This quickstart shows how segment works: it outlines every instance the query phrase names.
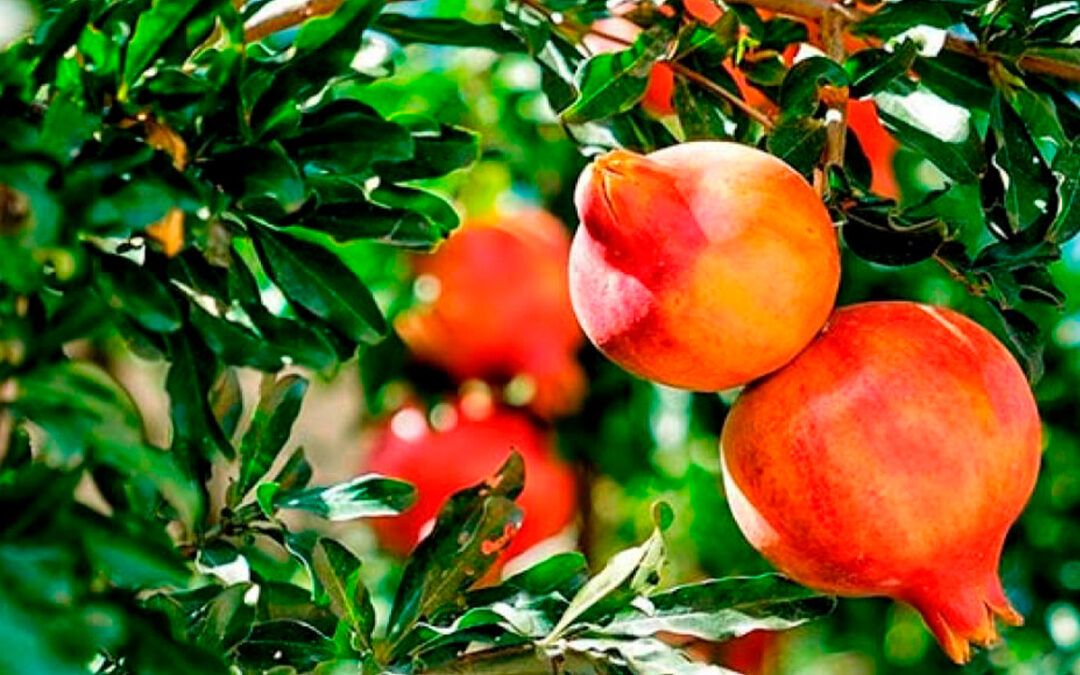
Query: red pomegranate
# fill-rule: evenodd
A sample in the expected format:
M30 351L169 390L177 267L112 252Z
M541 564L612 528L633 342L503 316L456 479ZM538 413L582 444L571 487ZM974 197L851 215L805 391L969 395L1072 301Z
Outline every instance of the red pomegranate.
M585 394L585 376L575 354L585 340L571 310L566 272L570 235L555 217L541 210L528 210L488 219L472 219L448 239L434 254L417 256L412 260L419 284L425 289L417 306L397 317L394 325L399 335L417 358L441 368L459 379L508 379L522 374L535 384L530 406L542 416L554 416L575 411Z
M503 557L507 560L560 533L573 521L576 511L576 479L572 468L556 456L551 436L540 429L524 414L478 405L466 399L444 410L439 430L431 428L423 411L415 407L406 407L399 411L375 434L364 470L409 481L418 489L418 500L412 508L400 516L372 519L372 524L382 545L395 554L404 556L411 552L446 500L455 492L478 483L498 470L513 449L521 454L525 465L525 488L517 500L525 515L523 525Z
M581 174L575 201L581 221L570 250L570 289L574 310L587 336L611 359L633 374L672 386L709 392L744 384L786 364L814 337L832 310L840 274L838 249L829 214L816 193L797 172L775 157L749 146L723 142L692 142L666 148L645 156L619 150L600 157Z
M997 640L994 615L1013 625L1023 620L1006 598L996 572L1005 536L1033 491L1040 461L1041 429L1036 403L1021 369L1005 347L984 328L954 311L910 302L878 302L838 309L816 340L783 370L746 388L724 423L721 451L725 486L734 516L749 541L778 568L809 587L840 595L893 597L917 607L947 654L958 663L970 659L971 643L987 645Z

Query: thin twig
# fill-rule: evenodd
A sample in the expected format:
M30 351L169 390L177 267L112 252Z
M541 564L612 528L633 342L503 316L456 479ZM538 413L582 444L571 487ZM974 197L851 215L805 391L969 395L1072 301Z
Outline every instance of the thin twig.
M822 98L827 104L829 109L826 118L826 145L824 153L825 166L842 166L844 161L848 94L847 87L830 87L822 93ZM838 63L843 63L846 56L843 38L847 20L839 5L825 12L821 20L821 35L828 57Z
M833 0L739 0L739 4L743 4L791 16L809 19L821 19L830 8L836 8L850 24L857 23L871 14L858 9L844 6ZM1080 65L1073 62L1040 55L1021 55L1016 61L1016 65L1022 70L1030 74L1045 75L1073 82L1080 82ZM949 34L946 39L944 49L969 56L991 65L1004 59L1002 55L981 50L976 41L956 34Z
M268 14L264 17L259 17L257 13L253 19L259 19L245 25L244 38L246 42L254 42L273 34L300 24L312 17L328 15L334 12L346 0L307 0L301 4L277 13Z
M759 123L767 130L771 131L774 127L774 123L771 117L764 112L753 107L737 95L729 91L715 82L695 71L677 62L668 62L672 69L677 73L712 93L728 101L735 107Z

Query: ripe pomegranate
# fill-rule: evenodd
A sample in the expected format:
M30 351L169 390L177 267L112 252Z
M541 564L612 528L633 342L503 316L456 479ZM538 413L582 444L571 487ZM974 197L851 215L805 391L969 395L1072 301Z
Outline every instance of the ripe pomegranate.
M718 390L740 385L777 369L793 358L816 334L832 309L839 279L840 267L836 239L827 210L806 180L779 159L748 146L723 142L694 142L673 146L644 156L621 150L599 157L581 176L575 196L580 222L570 253L570 288L574 309L586 334L608 357L633 374L673 386L697 390Z
M458 379L530 377L536 388L529 405L543 417L573 412L579 405L585 392L585 376L575 354L585 340L573 317L565 271L569 253L569 234L555 217L537 209L492 218L470 220L432 255L416 256L412 263L423 291L420 305L396 317L395 330L418 359L441 368Z
M871 192L884 197L896 199L900 196L893 163L899 144L886 130L879 119L876 106L872 99L851 99L847 106L847 122L858 141L871 166L872 174Z
M389 423L376 431L367 458L365 470L411 482L418 490L418 500L412 508L399 516L371 520L381 545L397 555L407 555L422 537L445 501L455 492L478 483L492 474L504 463L513 449L521 454L525 465L525 487L517 502L525 514L523 525L503 556L507 560L560 533L573 521L576 511L576 479L572 468L557 457L550 435L541 430L524 414L477 404L466 397L446 410L439 430L431 428L423 411L416 407L405 407L392 416Z
M778 568L813 589L850 596L885 595L908 603L918 609L948 655L958 663L970 659L971 643L987 645L997 640L994 615L1013 625L1023 620L1006 598L996 572L1006 532L1019 515L1034 488L1040 459L1041 431L1037 408L1024 374L1006 348L981 326L954 311L908 302L878 302L838 309L816 340L785 368L745 389L724 424L721 453L725 486L734 516L749 542Z

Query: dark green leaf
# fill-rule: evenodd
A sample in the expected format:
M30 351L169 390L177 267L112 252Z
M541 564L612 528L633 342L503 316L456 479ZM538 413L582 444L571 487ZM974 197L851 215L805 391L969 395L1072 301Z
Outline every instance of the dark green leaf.
M258 253L270 276L291 300L332 324L352 339L365 342L378 341L387 331L386 323L370 292L341 260L326 248L261 226L254 234Z
M649 77L653 64L662 53L665 47L664 41L650 31L646 31L627 49L619 52L598 54L584 63L577 77L578 97L569 107L560 112L560 116L566 123L579 124L592 120L605 118L629 110L646 92Z
M294 620L275 620L255 624L246 639L238 645L235 651L240 663L247 668L263 670L283 666L292 666L302 672L308 671L323 661L329 660L335 656L335 649L333 641L309 624Z
M1061 150L1054 160L1053 171L1057 180L1057 192L1060 208L1056 218L1047 235L1047 239L1060 244L1071 240L1080 230L1080 143L1074 142Z
M891 53L880 50L864 50L856 53L845 62L845 68L852 78L850 94L851 98L861 98L883 89L893 80L905 74L913 65L918 55L918 47L914 41L908 40Z
M599 633L631 637L649 637L660 631L692 636L711 641L718 641L740 636L754 630L786 630L829 613L835 605L835 600L805 588L779 575L765 575L757 577L716 579L678 587L649 596L649 611L630 606L618 613L609 621L596 629Z
M490 568L498 556L509 544L522 522L522 511L512 501L520 494L524 483L524 461L515 451L497 473L478 485L458 492L442 507L431 534L420 542L405 570L395 598L389 622L389 634L393 644L398 645L417 621L432 614L457 599Z
M825 123L809 116L797 119L783 120L777 125L767 139L767 147L769 152L785 161L805 176L809 176L821 158L825 145L827 133Z
M374 28L386 33L403 44L422 43L486 48L503 53L524 51L524 45L499 24L476 24L457 18L435 18L406 16L402 14L384 13L374 22Z
M994 96L990 111L991 126L996 137L997 150L993 156L992 169L1001 172L1004 185L1004 206L1011 232L1015 234L1031 230L1030 238L1041 238L1050 227L1056 212L1054 180L1049 168L1042 159L1023 121L1001 94Z
M409 483L372 474L367 474L345 482L326 487L315 487L297 491L279 492L273 498L274 507L301 510L317 514L331 521L350 520L355 518L397 515L412 505L416 497L415 489Z
M261 397L239 447L240 461L240 471L232 493L236 504L266 474L288 439L307 389L307 380L297 375L286 375L276 381Z
M413 115L397 115L392 121L409 129L412 135L413 155L402 160L378 162L376 167L379 175L383 180L392 181L412 180L438 177L470 165L479 158L480 146L479 135L472 131L459 127L436 123L429 118Z
M353 642L358 649L370 653L372 649L372 633L375 622L375 612L368 592L360 576L361 562L349 551L340 544L330 539L324 538L319 540L314 552L314 568L330 599L331 607L336 615L348 624L353 632Z

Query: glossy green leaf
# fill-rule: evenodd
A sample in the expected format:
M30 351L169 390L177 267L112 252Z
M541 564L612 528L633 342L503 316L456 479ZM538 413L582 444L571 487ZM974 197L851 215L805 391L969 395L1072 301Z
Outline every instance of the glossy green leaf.
M301 510L317 514L331 521L351 520L357 518L397 515L411 506L415 500L415 488L405 482L372 474L367 474L345 482L325 487L315 487L289 492L280 491L273 497L273 505L278 508Z
M255 234L256 247L267 272L289 299L330 323L354 340L365 342L378 341L387 331L386 323L370 292L355 275L334 253L323 247L265 227L260 227Z
M420 542L406 567L395 597L388 629L392 645L399 646L415 623L460 598L469 587L483 576L509 544L521 525L523 513L512 501L521 493L524 482L524 461L515 451L496 474L476 486L455 493L442 507L432 532Z
M335 614L345 622L353 632L353 644L364 653L372 652L372 633L375 623L375 611L369 594L360 575L361 562L349 551L334 540L324 538L319 540L314 552L314 568L329 597L331 607Z
M421 43L487 48L501 53L525 51L523 44L499 24L477 24L458 18L436 18L408 16L403 14L383 13L374 23L374 28L387 34L404 44Z
M237 502L267 473L288 439L308 386L307 380L297 375L286 375L274 382L262 395L253 413L252 418L239 446L240 471L232 492Z
M648 596L648 609L631 606L617 613L611 620L596 628L598 633L630 637L649 637L661 631L697 637L705 640L718 641L740 636L755 630L787 630L830 613L836 600L805 588L781 576L765 575L757 577L718 579L682 586Z
M291 666L304 672L335 656L335 649L332 640L309 624L294 620L275 620L255 624L246 639L237 646L235 651L240 663L247 668L262 670L283 666Z
M584 63L577 77L578 98L568 107L560 112L561 119L567 123L578 124L597 119L605 118L630 109L645 94L652 65L663 52L664 44L655 34L646 31L628 49L613 53L604 53L594 56Z

